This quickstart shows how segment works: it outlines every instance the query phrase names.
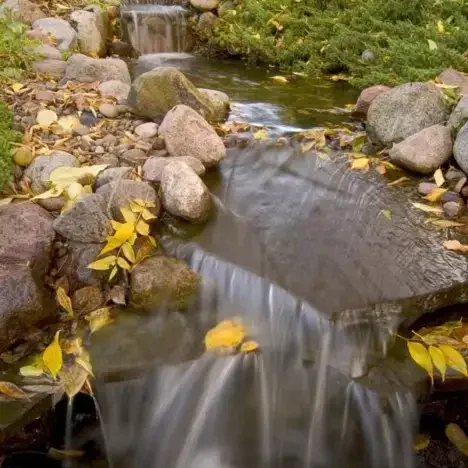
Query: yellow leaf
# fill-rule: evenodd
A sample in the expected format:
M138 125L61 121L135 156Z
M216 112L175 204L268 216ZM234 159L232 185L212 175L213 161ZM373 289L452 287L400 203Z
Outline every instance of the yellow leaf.
M54 187L54 188L35 196L30 199L32 201L37 200L41 200L58 197L59 196L63 193L63 187Z
M75 362L81 366L86 370L88 374L93 375L92 367L89 354L87 351L83 351L82 355L76 358Z
M277 75L270 78L280 83L284 83L282 84L288 83L288 79L286 77Z
M24 84L17 82L11 85L12 90L15 92L17 92L21 90L24 86Z
M431 345L428 349L430 355L432 359L433 363L436 368L440 373L443 381L445 380L446 368L446 360L444 354L440 349L436 347Z
M280 31L283 29L283 25L281 25L278 21L274 20L271 20L271 24L273 24L279 32Z
M117 263L122 269L126 270L130 270L130 268L131 268L129 264L124 258L120 257L117 258Z
M114 230L118 230L120 226L121 227L124 224L126 223L121 223L114 220L111 220L111 224ZM108 239L109 241L109 238Z
M353 170L365 170L365 171L369 169L369 158L359 158L352 161L351 168Z
M403 182L410 180L408 177L404 176L403 176L387 184L388 187L395 186ZM384 163L383 161L382 163ZM389 167L388 165L387 167Z
M303 153L305 153L311 150L315 145L315 141L309 141L301 144L301 149Z
M141 207L149 206L145 200L141 199L135 199L133 200L132 201L132 202Z
M420 434L415 437L413 444L414 449L417 451L421 451L427 448L430 442L430 436L426 434Z
M116 262L116 257L117 256L113 255L98 260L88 265L88 268L96 270L100 270L104 271L110 269Z
M41 376L44 372L43 368L35 366L36 365L27 365L20 368L19 371L20 374L25 377L36 377Z
M75 182L80 182L87 186L90 182L86 182L90 178L94 180L100 172L107 168L107 164L100 165L77 167L72 167L62 166L57 168L52 171L49 177L49 181L56 185L67 186Z
M259 350L259 346L257 342L252 340L250 340L243 343L242 344L240 348L240 351L244 353L248 353Z
M432 384L434 380L433 373L433 366L430 354L424 345L416 342L408 341L407 344L410 355L415 362L421 367L426 370L431 379Z
M442 195L448 190L443 188L437 187L439 188L435 188L428 193L424 198L431 202L436 202L440 200L442 196Z
M440 168L436 170L433 177L437 186L440 187L445 183L445 180L441 169Z
M56 292L56 296L59 304L70 316L74 316L74 313L71 300L70 298L62 287L59 287Z
M147 237L150 242L152 246L156 248L157 246L157 242L155 238L151 236L147 236Z
M142 215L143 219L148 221L151 220L156 219L158 218L149 211L150 210L145 209L142 211Z
M150 231L149 229L149 225L145 222L141 220L137 223L136 227L136 231L140 234L144 236L148 236Z
M427 40L429 46L429 50L432 51L437 50L438 48L438 47L435 41L434 41L430 39Z
M468 253L468 245L461 244L458 240L448 240L443 243L444 247L449 250L465 253Z
M128 223L135 223L137 218L136 218L135 214L128 208L124 207L120 209L120 210L127 224Z
M446 426L445 433L447 437L455 446L461 452L468 457L468 439L466 435L462 429L456 423L451 423Z
M389 220L392 218L392 214L390 210L388 209L382 209L379 214L383 214L385 217L386 218Z
M99 255L101 255L109 252L121 246L122 244L121 242L117 241L111 236L110 236L106 245L100 252Z
M114 266L109 276L108 280L109 282L115 277L118 272L118 270L117 266Z
M464 226L464 224L456 221L439 219L429 219L428 222L436 226L441 228L460 227Z
M51 447L48 451L48 456L53 459L55 460L59 460L63 461L68 460L71 458L79 458L81 457L86 453L80 450L64 450L56 449Z
M439 33L441 33L441 34L445 32L445 29L442 21L440 19L437 23L437 28Z
M205 337L205 346L207 350L210 350L222 348L235 348L241 344L245 336L245 329L242 325L231 320L227 320L222 322L208 332Z
M51 344L44 350L43 355L43 361L45 366L50 372L55 380L61 369L63 365L62 351L59 343L59 339L60 329L56 334Z
M127 223L122 224L116 231L113 237L118 241L122 242L122 243L127 241L132 235L134 231L134 227L133 223L131 223L127 222Z
M122 245L122 250L125 256L130 262L135 263L136 260L134 251L132 247L129 243L126 243Z
M452 347L448 345L440 345L439 347L443 354L445 355L448 367L449 367L459 372L468 378L468 373L467 364L463 356L456 350Z
M256 132L253 135L254 139L259 140L266 140L268 139L268 135L266 130L262 128L263 129L260 129Z
M131 245L133 246L135 243L137 239L137 234L135 231L130 238L129 238L127 242Z
M87 379L89 374L85 368L75 362L72 366L64 367L60 373L60 378L63 384L65 392L68 396L71 399L80 392Z
M52 124L58 120L58 116L57 115L54 111L46 109L41 109L37 115L36 121L42 128L46 129L52 125Z
M17 386L14 384L10 382L0 382L0 396L5 396L11 399L20 400L29 399L25 392Z
M110 308L105 308L99 309L87 315L85 318L88 322L90 327L91 333L94 333L102 328L107 325L113 322L113 320L110 315Z
M443 209L439 207L436 207L420 203L416 202L414 202L412 203L413 207L426 212L438 213L442 214L443 213Z

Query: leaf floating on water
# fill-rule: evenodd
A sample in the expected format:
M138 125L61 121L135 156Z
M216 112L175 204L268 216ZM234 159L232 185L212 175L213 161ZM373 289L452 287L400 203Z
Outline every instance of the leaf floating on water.
M427 372L431 379L432 384L434 381L433 366L430 354L424 345L416 342L408 341L407 344L410 355L415 362Z
M10 382L0 382L0 397L6 397L10 399L19 400L28 400L29 398L23 390L14 384Z
M445 380L446 369L447 369L445 356L443 352L438 348L434 346L430 345L428 349L430 355L432 359L433 363L436 368L440 373L443 381Z
M466 456L468 456L468 438L462 429L457 424L451 423L446 426L445 433L447 437L457 449L461 452Z
M289 82L287 78L286 77L277 75L278 76L274 76L270 78L274 80L277 82L285 84Z
M426 212L438 213L442 214L443 213L443 209L439 207L435 207L433 206L420 203L416 202L412 202L413 207Z
M244 326L231 320L227 320L222 322L208 332L205 337L205 344L206 350L215 350L221 348L235 348L241 344L246 334Z
M62 351L59 343L59 339L60 329L56 334L51 344L44 350L43 355L43 361L45 366L50 372L55 380L61 369L63 365L63 360Z
M427 434L418 434L415 438L414 443L413 441L413 446L416 451L421 451L425 449L429 446L430 440L430 436Z
M442 171L440 168L436 170L434 174L434 179L437 186L440 187L445 183L445 179L443 175Z
M448 190L443 188L437 187L439 188L435 188L428 193L424 198L431 202L436 202L440 200L442 196L442 195Z
M70 316L74 316L74 310L73 312L72 302L70 298L62 287L59 287L56 292L56 296L59 304Z
M461 244L458 240L448 240L443 243L444 247L449 250L465 253L468 253L468 245Z
M403 176L387 184L387 187L390 187L395 186L411 179L407 178L409 177Z
M367 171L369 168L369 158L363 157L352 160L351 169L354 170L360 170Z
M240 351L244 353L248 353L253 352L259 350L259 346L257 342L252 340L251 340L244 342L241 346Z
M446 358L448 367L449 367L459 372L468 378L468 373L467 364L463 356L456 350L452 347L448 345L440 345L439 347L441 351L442 351Z

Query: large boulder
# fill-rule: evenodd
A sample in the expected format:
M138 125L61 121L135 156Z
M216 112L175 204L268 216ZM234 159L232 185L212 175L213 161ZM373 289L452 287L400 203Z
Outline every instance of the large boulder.
M352 111L353 115L360 117L366 117L370 106L372 102L376 97L385 92L390 90L391 88L387 86L380 85L376 85L365 89L362 91L357 101L355 106Z
M220 0L190 0L190 4L194 7L200 10L207 11L213 10L219 6Z
M98 89L102 96L109 96L115 98L118 103L122 103L126 101L130 90L130 84L126 83L116 80L112 80L101 83Z
M28 24L30 24L38 20L46 17L46 15L38 5L28 0L7 0L0 6L0 16L5 16L5 10L9 10L15 20Z
M447 125L456 133L468 120L468 96L463 96L459 101L456 106L449 118Z
M455 142L453 150L455 159L462 170L468 175L468 122L463 125L463 126L458 133Z
M179 309L187 307L193 300L197 292L200 282L200 278L198 274L190 270L186 264L174 258L162 256L157 256L145 260L134 267L131 274L131 305L136 308L153 309Z
M75 23L76 27L80 51L84 54L90 55L105 56L107 47L106 44L106 38L107 32L105 22L103 22L101 18L102 12L98 12L81 10L77 10L70 15L70 19Z
M168 152L172 156L191 156L201 161L205 167L210 167L215 166L226 156L226 149L221 139L207 121L191 108L184 105L178 105L168 112L159 129L159 136L164 138Z
M125 221L121 213L121 208L129 206L131 201L135 199L143 199L156 205L149 209L155 216L159 215L161 207L160 202L154 189L147 183L138 181L121 179L123 180L111 182L104 185L99 188L96 193L103 197L107 215L118 221Z
M79 167L79 161L75 156L63 151L54 151L49 155L39 156L34 159L24 172L24 176L31 180L31 187L34 193L42 193L50 188L49 178L52 171L59 167Z
M0 352L17 340L23 337L28 329L41 321L53 316L55 308L51 302L51 298L43 284L43 278L49 267L55 233L52 226L53 218L42 208L32 203L23 203L4 206L0 208L0 232L2 240L0 247Z
M159 123L162 121L167 112L171 110L175 105L183 104L190 107L209 120L215 120L216 116L216 112L211 103L204 94L203 94L179 71L175 68L171 67L161 67L145 73L138 77L132 85L128 99L129 103L138 115L151 119Z
M180 162L184 163L192 169L199 177L205 173L205 168L199 160L189 156L173 157L159 157L156 156L148 158L143 167L143 178L150 182L160 182L164 168L169 164L173 162Z
M82 54L73 54L67 62L65 74L65 80L76 81L86 83L98 81L103 82L114 80L120 81L124 83L131 84L131 79L127 65L122 59L110 58L101 59L88 57Z
M34 29L38 30L46 34L52 35L57 41L57 46L60 51L68 51L74 48L77 42L77 33L67 21L57 18L42 18L34 21L32 25Z
M367 128L369 135L374 142L385 145L399 142L423 129L446 121L449 117L450 109L445 102L441 93L437 87L428 83L407 83L394 88L376 97L371 104L367 116Z
M102 248L102 244L98 243L89 243L69 242L67 261L63 270L64 276L68 279L71 289L75 289L83 286L92 285L98 286L107 279L109 272L90 269L88 265L97 259Z
M202 222L208 218L212 207L212 200L208 189L198 175L186 164L182 162L174 162L169 164L164 168L161 179L161 184L162 202L164 207L169 213L195 223Z
M226 93L216 90L201 88L197 89L210 101L215 113L215 120L222 121L226 120L228 116L230 108L230 101L229 97Z
M459 93L463 95L468 94L468 75L467 75L456 70L451 68L450 68L443 71L438 77L438 81L443 84L451 86L457 86Z
M107 236L112 232L110 220L105 213L105 202L103 197L98 194L91 194L82 197L67 210L59 215L55 220L53 224L55 231L67 239L75 242L88 243L97 243L104 242Z
M452 137L450 128L442 125L435 125L424 129L417 133L394 145L389 152L390 160L394 163L416 173L425 174L431 174L449 159L452 153Z

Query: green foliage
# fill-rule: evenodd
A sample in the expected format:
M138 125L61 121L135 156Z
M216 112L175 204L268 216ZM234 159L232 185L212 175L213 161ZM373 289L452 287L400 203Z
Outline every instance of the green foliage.
M426 80L433 78L444 69L450 66L468 72L468 62L464 55L468 48L468 2L461 0L349 0L239 0L233 8L223 8L213 35L206 38L212 46L255 62L271 63L285 70L301 71L313 75L324 73L348 73L353 84L364 86L379 83L391 85L407 81ZM371 50L375 58L369 61L361 60L361 53L366 50ZM430 46L429 41L434 41L436 48Z
M8 79L17 80L21 78L25 71L29 71L31 62L38 57L33 50L34 46L40 44L36 41L33 41L27 38L26 34L27 26L14 20L11 15L6 15L0 19L0 81Z
M0 192L11 179L13 165L11 147L11 143L21 141L22 137L20 133L12 130L13 122L13 116L12 114L6 105L0 102Z

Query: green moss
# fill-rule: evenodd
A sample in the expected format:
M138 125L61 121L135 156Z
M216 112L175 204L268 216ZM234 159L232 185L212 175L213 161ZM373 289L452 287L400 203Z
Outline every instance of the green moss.
M391 85L407 81L432 79L445 68L452 67L468 72L468 62L464 55L468 48L468 2L461 0L365 0L247 0L239 0L233 9L224 9L212 36L203 38L217 50L221 50L244 57L250 61L273 64L287 71L293 70L315 75L322 73L347 73L354 84L364 86L379 83ZM363 50L371 50L375 58L370 61L361 60ZM434 51L430 49L428 40L434 41L437 47Z
M4 189L5 185L11 181L13 164L12 158L11 145L12 143L21 141L22 137L20 133L13 130L13 116L11 112L4 103L0 102L0 192Z

